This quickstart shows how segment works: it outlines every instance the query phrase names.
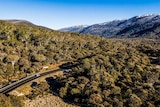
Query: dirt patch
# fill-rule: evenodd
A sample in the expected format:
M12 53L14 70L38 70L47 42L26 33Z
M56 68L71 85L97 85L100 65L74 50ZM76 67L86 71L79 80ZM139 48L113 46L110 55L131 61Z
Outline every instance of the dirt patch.
M53 94L47 94L49 95L38 96L33 100L26 100L25 102L25 106L23 107L79 107L81 106L77 106L75 105L69 104L65 102L60 98L57 96L51 95Z

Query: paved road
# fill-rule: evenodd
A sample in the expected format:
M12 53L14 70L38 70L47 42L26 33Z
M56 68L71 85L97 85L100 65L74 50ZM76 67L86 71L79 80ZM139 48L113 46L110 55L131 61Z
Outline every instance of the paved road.
M0 93L6 94L7 93L22 85L28 82L43 76L46 75L47 75L54 72L62 71L63 70L59 68L55 68L57 69L48 70L44 72L40 72L26 77L17 81L13 83L8 85L1 88L0 89Z

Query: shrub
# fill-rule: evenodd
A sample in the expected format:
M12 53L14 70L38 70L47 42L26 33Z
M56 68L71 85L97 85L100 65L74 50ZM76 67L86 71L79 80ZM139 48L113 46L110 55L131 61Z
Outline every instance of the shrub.
M131 94L129 100L129 106L132 107L141 107L142 103L141 99L135 94Z
M62 88L61 87L59 91L59 95L62 99L63 98L67 95L67 88L63 87Z
M11 103L10 97L9 99L7 96L6 96L2 94L0 94L0 107L13 107Z
M89 103L93 104L97 104L102 103L103 100L100 94L94 94L96 93L92 94L91 94L89 98Z

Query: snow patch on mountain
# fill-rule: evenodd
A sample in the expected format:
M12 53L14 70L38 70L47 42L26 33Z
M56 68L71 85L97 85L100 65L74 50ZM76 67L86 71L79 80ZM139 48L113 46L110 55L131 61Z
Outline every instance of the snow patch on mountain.
M145 36L150 37L152 38L153 36L157 38L160 38L160 15L154 14L144 14L146 15L137 16L127 19L118 20L114 20L109 22L100 23L88 26L81 26L71 27L63 29L61 29L61 31L70 32L75 32L84 34L88 34L97 35L105 37L147 37Z

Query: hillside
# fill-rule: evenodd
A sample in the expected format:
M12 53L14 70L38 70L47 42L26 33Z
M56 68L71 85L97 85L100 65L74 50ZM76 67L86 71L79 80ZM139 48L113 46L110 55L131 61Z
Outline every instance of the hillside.
M9 81L13 81L26 76L40 71L43 66L62 62L66 62L66 64L62 65L61 68L70 69L63 76L55 78L52 77L48 78L47 77L45 82L39 83L34 86L29 94L22 97L12 96L7 96L0 94L0 107L22 107L25 98L35 101L36 96L48 94L47 93L56 95L60 97L65 101L73 103L80 106L99 107L112 106L116 107L118 106L122 107L124 106L128 107L153 106L159 106L160 98L160 40L156 39L107 39L102 37L85 34L70 33L51 30L34 26L12 24L5 21L0 21L0 80L1 78L0 84L3 85L7 84ZM65 66L70 64L70 67Z
M112 38L160 38L160 15L151 14L151 15L136 16L129 19L119 20L115 20L110 22L106 22L104 23L91 25L87 27L84 27L83 29L71 27L67 29L68 28L62 29L59 30L61 31L76 32L82 34L87 34L98 35L103 37Z
M36 25L28 21L24 20L18 20L14 19L16 20L3 20L10 23L19 25L23 25L36 26Z
M29 26L38 27L50 30L52 30L52 29L42 26L36 25L29 21L26 20L22 20L13 19L9 20L1 20L12 24L19 25L25 25Z

